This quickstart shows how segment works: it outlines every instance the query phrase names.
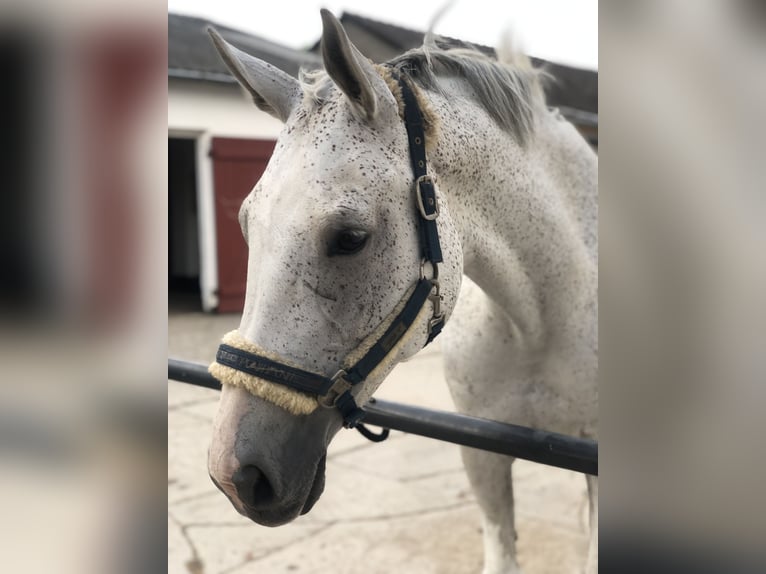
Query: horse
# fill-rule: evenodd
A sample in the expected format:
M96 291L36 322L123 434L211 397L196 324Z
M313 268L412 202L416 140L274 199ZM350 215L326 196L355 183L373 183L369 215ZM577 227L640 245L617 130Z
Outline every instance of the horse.
M501 62L472 47L426 34L423 46L379 65L371 62L351 43L339 21L328 11L321 10L323 70L303 71L297 79L227 43L215 30L208 30L221 57L258 107L285 123L268 166L239 211L239 221L249 252L245 307L238 329L226 335L210 370L223 384L207 465L212 480L240 513L260 524L276 527L309 512L323 491L327 446L342 426L358 425L364 405L397 363L413 356L449 322L441 337L447 382L459 412L597 440L597 156L573 126L545 103L541 74L523 55L510 53ZM461 456L483 517L484 574L521 572L516 558L511 457L465 448ZM597 478L588 476L591 530L586 571L597 572Z

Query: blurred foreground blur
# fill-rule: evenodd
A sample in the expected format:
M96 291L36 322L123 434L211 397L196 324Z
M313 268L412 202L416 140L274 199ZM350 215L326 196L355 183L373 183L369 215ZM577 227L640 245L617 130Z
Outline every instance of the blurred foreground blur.
M764 572L766 449L763 445L766 397L766 164L763 145L766 129L766 3L708 1L603 2L600 11L600 108L601 338L604 342L601 363L601 565L608 572Z
M40 0L21 7L0 5L0 84L2 187L0 214L0 365L0 570L7 572L151 572L165 567L162 506L165 499L166 212L166 57L164 4L85 2L50 5ZM761 1L604 2L601 7L600 121L602 288L601 483L601 564L604 572L764 572L766 449L763 445L766 396L766 165L763 140L766 129L766 14Z
M165 531L162 525L166 460L164 361L166 352L166 211L166 79L165 6L152 3L64 2L32 1L23 6L0 3L0 163L0 317L0 537L0 572L64 573L165 571Z

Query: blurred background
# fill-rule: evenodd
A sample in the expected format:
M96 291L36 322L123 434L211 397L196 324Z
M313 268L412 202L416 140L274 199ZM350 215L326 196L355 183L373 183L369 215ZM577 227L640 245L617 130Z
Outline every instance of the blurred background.
M216 23L231 42L280 62L290 72L314 63L319 29L318 6L250 4L233 13L234 3L214 2L208 5L35 0L22 3L0 2L0 94L3 190L0 226L0 448L0 565L8 572L147 572L167 568L165 501L166 440L184 434L166 426L168 411L164 367L173 315L237 321L236 264L216 217L226 218L238 198L216 182L216 169L247 179L246 169L261 169L278 128L251 108L199 38L206 22ZM500 9L480 2L458 3L435 31L492 47L509 23L525 51L563 71L550 96L599 151L601 166L601 364L601 564L605 571L763 571L765 433L766 164L762 139L766 128L766 10L758 0L602 2L596 31L596 2L512 2ZM364 50L405 50L428 25L439 3L329 4ZM204 449L184 464L205 474ZM492 23L477 33L473 23ZM206 328L220 335L218 322ZM591 87L598 70L598 93Z
M0 387L0 570L7 572L154 572L165 568L166 387L163 373L166 353L167 186L166 117L166 14L164 5L141 0L125 4L99 1L11 3L0 1L0 174Z

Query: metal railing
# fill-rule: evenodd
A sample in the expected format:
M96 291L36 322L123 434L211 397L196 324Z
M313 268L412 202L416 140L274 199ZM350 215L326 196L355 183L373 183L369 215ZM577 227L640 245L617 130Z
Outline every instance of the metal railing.
M397 403L378 399L370 402L364 408L366 414L364 421L365 425L373 425L506 455L548 465L593 475L598 475L598 445L596 441L455 413ZM168 378L174 380L212 389L220 390L220 383L207 372L207 366L170 358L168 362Z

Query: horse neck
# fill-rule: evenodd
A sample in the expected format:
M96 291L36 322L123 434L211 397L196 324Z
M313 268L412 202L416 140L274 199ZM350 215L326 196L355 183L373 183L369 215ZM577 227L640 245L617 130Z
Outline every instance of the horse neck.
M597 274L597 163L595 155L571 125L541 107L535 133L524 146L503 130L477 105L465 100L464 94L449 94L447 98L431 94L432 104L441 119L439 139L431 159L450 213L460 230L464 260L464 273L480 286L509 316L520 339L532 346L545 344L552 334L567 336L569 330L581 330L585 316L592 316L596 298ZM590 337L594 345L596 336L594 324Z

